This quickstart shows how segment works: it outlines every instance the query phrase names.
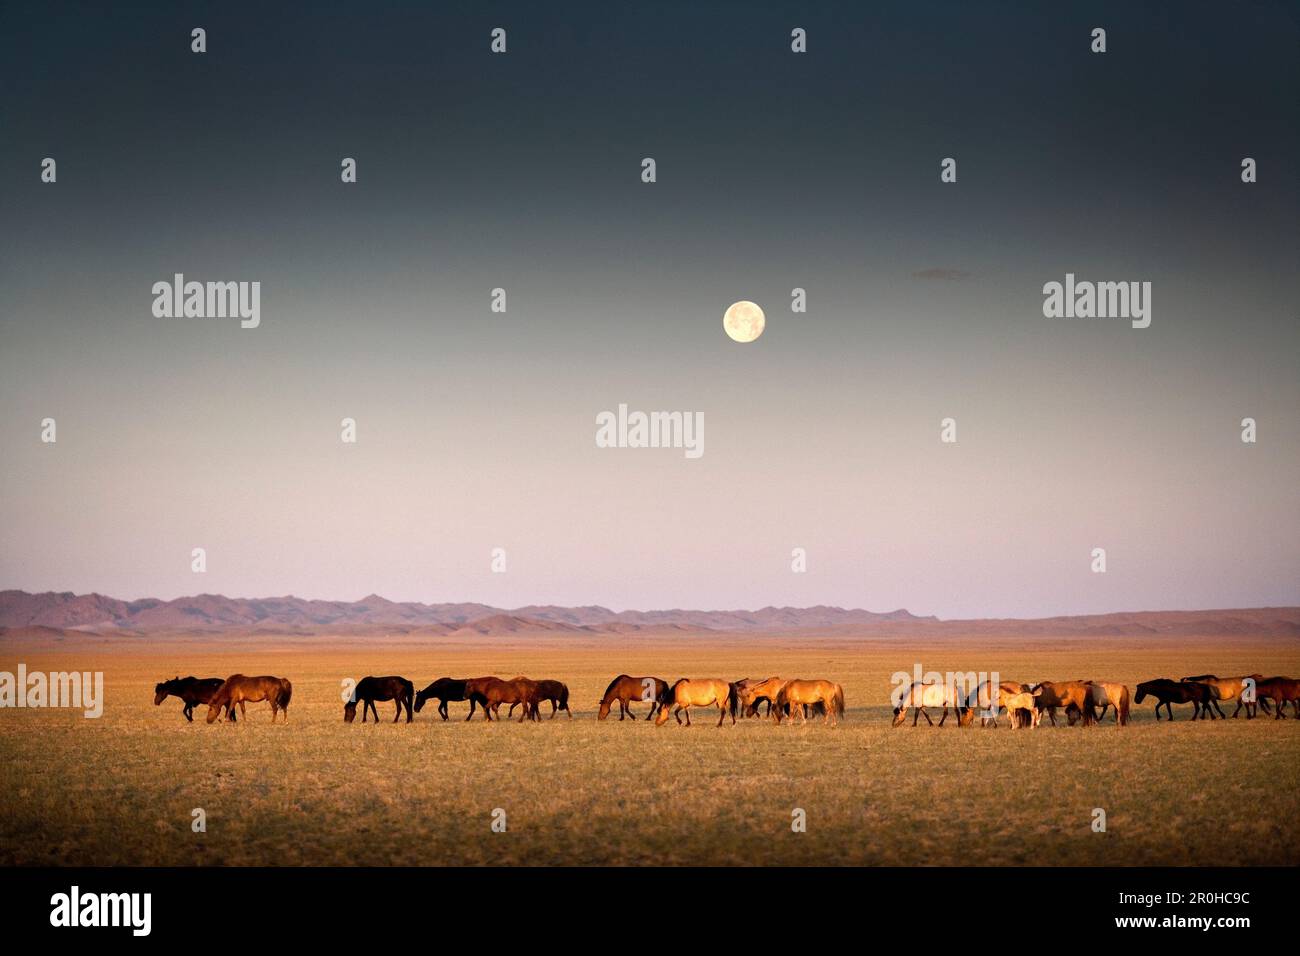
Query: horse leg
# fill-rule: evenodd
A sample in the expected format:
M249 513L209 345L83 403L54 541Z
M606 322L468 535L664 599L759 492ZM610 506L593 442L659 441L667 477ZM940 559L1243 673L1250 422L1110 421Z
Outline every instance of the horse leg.
M395 698L396 709L395 712L394 723L398 722L400 718L402 710L402 702L401 698Z
M449 718L448 705L448 700L443 699L439 701L438 712L442 719L446 722Z
M720 728L723 724L727 713L727 708L725 700L718 702L719 712L719 720L716 726Z
M184 708L183 713L188 722L192 722L193 720L192 713L194 704L187 703Z
M686 717L686 726L689 727L691 726L691 722L689 710L689 706L684 708Z
M948 705L944 703L943 711L939 725L941 728L946 720L946 718L948 711Z

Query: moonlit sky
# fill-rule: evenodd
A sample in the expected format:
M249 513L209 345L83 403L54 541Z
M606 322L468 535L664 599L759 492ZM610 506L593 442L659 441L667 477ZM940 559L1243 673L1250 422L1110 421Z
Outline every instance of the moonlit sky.
M315 4L299 14L250 3L113 6L5 3L0 20L0 587L166 597L197 593L409 600L716 608L833 604L957 617L1300 604L1300 201L1300 66L1295 5L1099 4L852 4L491 4ZM242 331L236 319L154 319L150 286L178 271L193 279L261 281L262 327ZM1044 319L1041 287L1070 271L1081 279L1151 281L1154 320L1145 331L1115 319ZM639 410L703 411L705 454L595 447L595 415L623 404ZM742 347L722 333L722 310L738 298L757 301L768 314L763 338ZM509 53L488 53L491 27L509 30ZM1107 27L1109 53L1088 52L1091 27ZM207 27L209 53L189 53L191 27ZM789 53L791 27L808 29L809 53ZM341 157L358 159L359 183L339 183ZM1240 183L1241 157L1259 161L1259 183ZM957 158L958 184L939 183L939 161ZM1108 574L1089 572L1091 548L1107 548ZM940 444L939 421L957 419L958 444ZM340 443L341 418L357 419L359 443ZM58 160L58 184L38 181L44 156ZM490 573L491 548L507 548L508 573ZM1244 416L1258 419L1258 444L1239 441ZM194 546L208 549L207 575L189 571ZM789 312L793 287L807 288L809 312ZM793 547L808 549L808 574L790 572ZM657 159L658 183L640 183L642 157ZM58 420L58 444L39 442L44 417ZM488 311L495 286L508 290L508 313Z

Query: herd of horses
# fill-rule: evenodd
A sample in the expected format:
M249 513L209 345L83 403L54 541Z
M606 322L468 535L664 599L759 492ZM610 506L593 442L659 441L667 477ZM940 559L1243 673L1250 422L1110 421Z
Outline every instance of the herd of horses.
M967 691L952 683L913 683L899 695L894 708L893 727L901 726L909 709L914 709L913 727L922 715L931 726L934 722L925 708L942 708L939 727L953 710L959 727L969 726L978 717L983 725L997 726L997 719L1005 710L1011 728L1037 727L1045 714L1055 727L1057 711L1063 711L1070 726L1080 722L1085 726L1100 723L1111 708L1118 728L1129 724L1131 706L1152 697L1156 702L1155 715L1160 721L1162 706L1171 722L1174 718L1172 704L1193 704L1192 720L1227 718L1221 704L1235 702L1234 719L1244 707L1248 720L1256 716L1259 708L1282 720L1286 704L1290 702L1295 716L1300 717L1300 680L1258 674L1226 678L1205 674L1175 680L1160 678L1139 683L1132 699L1127 685L1108 681L1082 680L1028 684L1001 680L996 688L988 680Z
M1179 679L1160 678L1140 683L1132 699L1127 685L1107 681L1083 680L1026 684L1001 680L996 687L987 681L967 691L949 683L913 683L896 696L892 724L901 726L909 709L914 710L913 727L922 715L931 726L935 725L926 708L943 708L938 724L941 728L952 710L959 727L970 726L976 718L993 727L1005 710L1011 728L1037 727L1045 714L1055 727L1059 710L1070 725L1100 723L1112 708L1116 726L1128 724L1132 705L1154 698L1157 721L1161 719L1161 707L1173 721L1173 704L1193 704L1192 720L1227 718L1221 704L1235 702L1234 719L1244 707L1248 720L1260 709L1282 720L1287 703L1300 718L1300 679L1254 675L1224 678L1208 674ZM834 725L845 717L843 687L831 681L772 677L759 680L681 679L671 684L659 677L619 675L610 682L598 705L597 718L604 721L617 705L620 720L638 719L631 706L637 702L649 705L645 719L660 727L672 717L690 727L690 707L717 708L719 727L727 718L764 716L774 721L807 722L812 716ZM400 676L366 677L355 684L343 703L343 721L353 723L360 702L364 724L369 713L379 722L376 702L394 702L396 723L404 713L408 724L429 700L437 700L439 717L449 720L448 703L469 702L468 722L480 708L486 721L511 719L520 707L519 721L541 721L541 705L551 703L550 719L562 710L572 719L567 685L557 680L536 680L521 676L507 680L492 676L462 679L439 677L417 693L412 681ZM178 677L155 685L156 706L172 695L182 700L185 720L192 721L195 706L207 704L206 723L223 718L232 724L245 713L246 703L269 702L273 721L283 712L285 722L293 688L288 679L237 674L224 678ZM502 704L509 704L505 719L498 713Z

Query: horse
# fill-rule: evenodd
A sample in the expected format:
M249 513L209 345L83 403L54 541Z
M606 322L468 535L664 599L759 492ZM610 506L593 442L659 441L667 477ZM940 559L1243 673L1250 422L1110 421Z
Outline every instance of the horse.
M1020 724L1015 712L1023 710L1030 714L1029 729L1035 729L1040 724L1040 714L1036 707L1033 694L1027 690L1015 693L1009 694L1000 694L1000 705L1006 707L1011 718L1010 724L1012 729L1019 729Z
M1276 708L1275 719L1285 719L1284 709L1287 702L1291 703L1296 714L1300 717L1300 680L1283 677L1273 677L1257 681L1255 688L1256 700L1262 704L1266 700L1273 700Z
M796 707L804 724L808 721L807 710L808 706L820 702L824 704L823 722L837 724L844 718L845 708L843 689L839 684L824 680L804 680L796 679L784 683L777 692L776 705L777 722L779 723L783 712L788 706L791 723L793 726Z
M1158 722L1161 718L1159 708L1164 707L1170 722L1174 719L1172 703L1193 703L1193 720L1202 719L1208 714L1210 720L1216 719L1212 706L1213 692L1207 684L1184 680L1176 681L1164 677L1138 683L1134 703L1140 705L1147 696L1157 698L1155 713Z
M1056 726L1055 713L1056 708L1064 708L1067 713L1067 719L1071 725L1076 721L1072 713L1082 716L1087 724L1090 712L1088 704L1088 681L1076 680L1063 682L1045 681L1033 686L1030 691L1035 701L1036 709L1046 709L1053 726Z
M918 681L910 685L903 693L893 711L894 715L892 723L893 728L903 724L908 706L916 708L913 725L915 727L920 716L925 716L930 727L935 725L925 708L943 706L943 712L939 724L941 728L946 720L950 706L957 713L959 725L963 714L967 709L956 687L947 683L923 683Z
M283 711L287 723L287 708L291 699L292 686L289 680L270 676L249 677L236 673L227 678L210 699L206 722L212 724L223 709L231 722L235 722L234 705L239 704L242 712L244 702L268 701L272 709L272 724L278 711Z
M1032 702L1032 688L1027 684L1001 680L995 697L989 681L985 681L977 686L968 698L966 711L958 715L959 726L968 726L978 713L982 727L997 726L997 720L1002 708L1007 708L1011 728L1016 729L1028 722L1037 727L1037 711ZM1008 706L1007 700L1023 693L1030 693L1031 701L1027 707L1021 698L1015 707Z
M526 678L518 678L508 681L495 677L473 678L466 682L466 691L471 703L470 715L467 720L471 719L476 704L483 708L485 719L491 721L495 716L499 720L499 708L502 703L524 703L524 709L519 719L521 723L526 719L537 719L534 698L536 691L536 683Z
M362 700L362 722L365 724L367 709L373 714L377 724L378 716L374 701L396 701L396 712L393 722L398 722L404 706L408 723L412 722L412 699L414 691L413 683L405 678L396 676L381 677L367 676L357 683L344 707L344 722L351 723L354 719L358 700Z
M196 704L208 702L223 682L221 678L199 679L191 676L182 679L178 677L168 681L157 683L155 687L155 705L161 705L168 696L176 696L184 702L183 715L187 721L193 722L193 711Z
M449 701L463 701L468 699L466 688L467 681L463 679L444 678L437 679L415 695L414 704L414 712L420 712L428 699L434 698L440 701L437 710L444 722L449 719L447 705Z
M729 712L734 726L737 706L735 685L720 679L683 679L678 680L667 692L666 702L661 705L655 721L656 726L662 726L668 719L670 706L680 726L681 712L686 711L686 725L691 726L689 707L715 705L719 708L719 720L716 726L720 727Z
M552 712L549 719L554 719L558 710L564 710L571 721L573 716L568 704L569 692L568 686L559 681L545 679L534 682L536 688L533 703L535 718L541 720L536 711L542 701L549 701L552 705ZM516 704L512 703L508 712L509 717L512 713ZM526 678L515 678L515 680L526 680Z
M759 705L766 702L767 706L766 716L772 717L774 703L781 688L786 682L779 677L771 677L763 680L752 680L747 678L736 682L737 697L742 717L757 717Z
M650 712L645 720L652 720L656 713L667 701L669 686L665 680L655 677L632 677L622 673L611 681L599 703L597 716L598 720L606 719L616 701L619 705L621 721L628 717L636 719L630 707L631 701L644 701L650 703Z
M1115 719L1117 728L1129 724L1130 698L1128 687L1119 683L1096 681L1088 681L1087 705L1084 709L1084 725L1088 726L1094 722L1102 722L1107 706L1113 706L1115 710ZM1101 707L1099 716L1093 712L1093 707Z
M1247 680L1259 681L1265 679L1259 673L1240 677L1220 678L1211 674L1190 677L1181 678L1183 682L1202 683L1208 685L1211 690L1210 703L1218 713L1219 718L1227 716L1219 706L1218 701L1237 701L1237 706L1231 717L1235 718L1245 705L1248 720L1255 715L1250 702L1243 700L1243 691ZM1269 712L1268 705L1264 704L1265 713Z

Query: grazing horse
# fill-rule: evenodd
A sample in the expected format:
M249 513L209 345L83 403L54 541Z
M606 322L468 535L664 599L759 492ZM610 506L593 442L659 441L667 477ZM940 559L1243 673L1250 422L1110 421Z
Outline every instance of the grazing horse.
M1218 701L1237 701L1237 706L1232 715L1234 719L1245 705L1248 720L1255 715L1250 701L1243 699L1243 690L1247 687L1246 680L1260 681L1264 679L1262 675L1256 674L1238 677L1222 678L1209 674L1182 678L1184 682L1202 683L1208 685L1211 690L1210 702L1221 718L1227 716L1219 706ZM1264 710L1268 714L1268 707L1265 703Z
M656 726L661 726L667 721L671 707L679 725L681 724L681 712L685 710L687 727L691 725L689 707L715 705L719 708L719 728L729 712L734 726L737 706L735 685L720 679L683 679L679 680L668 690L665 703L661 706L655 721Z
M227 678L210 699L206 722L212 724L224 708L229 721L234 722L234 705L239 704L242 710L244 702L268 701L272 707L272 723L278 712L283 711L287 723L287 708L291 699L292 686L289 680L270 676L249 677L237 673Z
M1075 720L1073 714L1082 715L1087 723L1088 705L1088 681L1077 680L1062 682L1045 681L1033 686L1031 690L1037 710L1046 709L1053 726L1056 726L1055 710L1062 707L1066 710L1069 723L1073 724Z
M963 714L967 709L957 688L949 683L923 683L918 681L910 685L903 693L893 711L894 715L892 723L893 728L903 724L908 707L916 707L913 725L915 727L920 716L925 716L930 727L935 725L925 708L942 706L944 710L938 726L943 727L950 707L954 710L960 725Z
M1300 680L1283 677L1272 677L1257 681L1255 691L1257 701L1262 703L1266 700L1273 700L1276 710L1275 719L1285 719L1284 709L1287 702L1291 703L1296 714L1300 717Z
M1098 681L1088 681L1087 705L1084 709L1084 725L1087 726L1094 722L1101 722L1107 707L1113 706L1115 710L1115 720L1117 728L1129 724L1130 696L1127 686L1119 683ZM1094 707L1100 707L1100 715L1094 713Z
M797 708L803 723L808 722L807 708L819 702L824 704L823 723L837 723L844 718L845 707L843 690L839 684L824 680L804 680L796 679L784 683L778 691L776 701L776 719L779 724L783 712L788 707L792 726Z
M1022 691L1017 693L1000 695L1000 705L1005 706L1011 718L1010 725L1012 729L1019 729L1020 725L1016 715L1018 711L1026 711L1031 715L1029 725L1030 729L1036 728L1040 722L1040 714L1036 708L1033 694L1028 691Z
M1174 719L1172 703L1193 703L1193 720L1207 716L1212 720L1216 719L1212 705L1213 691L1207 684L1185 680L1177 681L1166 678L1160 678L1138 683L1134 703L1140 705L1147 696L1157 698L1155 713L1158 722L1161 718L1160 710L1163 705L1170 721Z
M535 696L533 701L534 715L540 720L537 710L541 702L548 701L552 704L552 712L549 719L554 719L558 710L564 710L571 721L573 715L568 705L569 693L568 685L556 680L543 679L535 682ZM512 703L508 712L509 717L512 713L516 704ZM515 680L524 680L527 678L515 678Z
M444 678L437 679L415 695L414 710L419 713L428 699L433 698L439 700L438 713L444 721L449 719L447 705L449 701L463 701L468 699L466 688L467 681L463 679Z
M665 680L655 677L633 677L622 674L612 680L599 703L597 718L602 721L607 718L615 701L619 705L621 721L628 717L636 719L630 707L630 701L646 701L652 706L646 720L653 719L657 711L666 703L669 687Z
M736 683L737 698L742 717L757 717L760 704L766 702L767 706L766 716L772 717L776 699L785 681L779 677L772 677L762 680L752 680L747 678Z
M354 721L357 701L362 700L362 723L366 722L367 709L373 714L377 725L379 719L374 701L396 701L396 712L393 722L398 722L405 707L408 723L413 722L412 703L414 688L412 681L396 676L380 677L366 676L355 686L349 700L344 706L344 719L348 724Z
M208 702L223 682L222 678L199 679L191 676L184 678L175 678L155 685L155 705L161 705L168 696L176 696L184 702L183 715L187 721L193 722L193 711L196 704Z

